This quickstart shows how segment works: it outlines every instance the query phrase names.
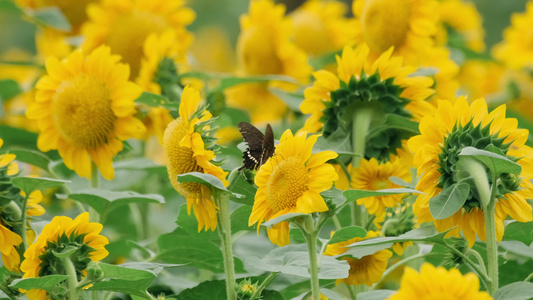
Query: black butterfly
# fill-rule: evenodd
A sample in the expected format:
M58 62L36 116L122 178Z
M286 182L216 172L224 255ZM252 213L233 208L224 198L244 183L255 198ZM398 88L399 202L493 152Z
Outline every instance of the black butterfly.
M238 125L241 135L248 146L247 150L243 152L244 165L239 170L246 168L250 170L254 170L259 168L263 164L273 155L275 149L273 132L270 124L267 124L265 134L251 124L244 122L240 122Z

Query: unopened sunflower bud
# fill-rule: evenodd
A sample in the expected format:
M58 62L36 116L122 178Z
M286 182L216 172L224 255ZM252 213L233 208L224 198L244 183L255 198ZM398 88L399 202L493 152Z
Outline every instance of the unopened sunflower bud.
M249 299L256 291L258 287L257 283L252 284L250 279L246 279L242 281L241 281L237 287L236 286L236 291L238 299L243 299L241 300Z

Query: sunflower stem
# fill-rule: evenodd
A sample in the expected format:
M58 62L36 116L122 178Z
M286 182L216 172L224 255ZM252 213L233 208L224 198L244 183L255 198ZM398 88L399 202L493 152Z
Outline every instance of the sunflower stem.
M93 162L92 161L91 170L91 188L98 189L99 185L99 172L97 167L95 163ZM100 217L97 211L91 206L89 206L89 211L90 221L93 222L98 222L100 221Z
M252 295L249 300L254 300L259 299L260 296L265 287L269 285L279 273L280 272L272 272L265 278L261 284Z
M308 215L305 220L305 227L306 231L305 235L308 247L309 257L310 261L310 265L309 272L311 276L312 300L320 300L320 296L318 274L319 268L318 264L317 255L317 236L318 232L314 227L312 215Z
M533 278L533 273L529 274L524 280L524 282L528 282L532 280Z
M64 267L68 277L67 279L69 291L69 300L78 300L78 285L77 274L74 266L69 256L64 258L61 258L61 261Z
M481 279L488 291L489 289L490 291L490 287L492 284L491 280L486 273L484 273L482 269L470 259L470 258L454 247L445 242L443 242L439 244L441 244L444 246L456 255L462 258L478 275Z
M29 197L27 194L24 198L22 205L21 214L21 221L22 219L21 228L21 237L23 241L22 245L23 249L22 248L22 253L24 253L28 247L27 234L27 212L26 214L27 209L27 205Z
M232 245L231 226L230 217L229 194L223 193L217 196L219 208L218 217L219 225L218 230L221 241L221 245L224 262L224 268L226 276L226 291L228 300L236 300L235 281L235 276L234 263L232 251Z
M485 224L488 267L488 275L490 279L490 284L487 289L492 296L497 290L499 285L498 282L498 242L496 238L495 215L495 196L497 184L497 174L492 174L492 186L490 185L485 167L481 162L473 158L463 158L465 160L465 169L472 177L479 195L483 210Z

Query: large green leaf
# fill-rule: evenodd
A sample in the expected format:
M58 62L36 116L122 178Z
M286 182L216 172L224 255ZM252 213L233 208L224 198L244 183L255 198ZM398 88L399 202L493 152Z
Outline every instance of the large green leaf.
M211 192L215 197L219 194L224 193L230 194L231 192L227 190L222 181L218 178L210 174L203 173L197 172L188 172L190 173L181 174L177 176L178 182L183 183L188 183L192 182L201 184L209 188Z
M37 151L21 149L13 150L9 151L9 152L16 155L16 160L36 166L45 171L49 172L49 165L51 161L47 156Z
M57 187L70 182L70 181L61 180L48 178L36 177L18 177L12 179L12 183L26 193L26 195L30 195L32 191L38 190L42 190Z
M519 241L523 243L528 246L533 243L533 222L524 223L516 221L512 221L512 222L508 224L505 228L504 237L503 235L503 240L509 241L514 240Z
M139 104L144 104L151 107L162 107L171 110L177 111L179 108L179 104L177 103L170 102L168 99L163 96L156 94L148 92L144 92L134 101Z
M235 197L231 197L231 200L235 202L245 204L251 206L254 204L254 199L257 189L255 186L250 184L246 179L242 173L238 174L237 173L237 177L228 188L232 192L244 196L239 198Z
M271 228L272 226L277 224L281 222L288 221L294 218L302 216L309 215L305 213L288 213L283 215L282 215L268 221L262 224L262 226L268 227Z
M36 145L37 141L38 134L21 129L0 124L0 138L4 139L4 144L2 148L6 147L8 148L14 146L18 146L23 147L27 149L38 150Z
M198 222L192 210L190 215L187 209L187 204L185 204L180 207L176 223L179 227L181 229L185 231L190 235L203 240L210 241L219 241L220 239L218 233L210 230L204 231L206 230L199 230L198 226Z
M420 241L438 243L442 243L447 231L439 233L435 228L432 223L424 223L418 228L405 233L396 237L385 237L373 238L357 242L347 246L349 249L344 253L338 256L344 256L349 255L353 257L358 258L375 253L377 251L389 248L395 243L399 242L414 241Z
M272 88L274 87L268 89L274 95L281 99L288 107L294 111L299 112L300 110L300 105L304 99L304 95L301 93L294 93L288 92L278 88Z
M360 300L383 300L387 299L397 292L398 291L388 290L373 290L375 291L364 292L357 295L357 299Z
M10 286L13 288L18 288L27 290L36 289L40 289L52 292L57 285L69 277L66 275L49 275L47 276L34 278L18 279L14 280Z
M367 231L361 227L357 226L348 226L350 227L345 227L338 230L337 230L329 241L328 244L333 244L343 242L352 239L356 237L365 237L367 233Z
M121 266L112 265L103 263L99 263L99 267L102 269L104 278L103 280L93 284L93 286L88 290L98 290L118 292L133 295L147 299L154 299L148 294L147 289L157 276L152 271L148 271L128 268Z
M364 190L353 189L351 190L347 190L343 193L347 200L346 203L358 200L363 198L376 196L380 196L393 195L407 193L423 193L414 189L400 188L396 188L394 189L386 189L374 191Z
M72 28L70 24L67 19L59 8L52 6L47 7L43 7L38 9L33 12L33 18L38 24L53 28L57 30L66 32L70 32Z
M474 147L466 147L461 150L460 156L471 156L480 161L488 167L492 174L510 173L511 174L521 174L522 167L518 164L506 157L489 151L478 149Z
M505 286L497 290L494 296L494 300L527 300L532 298L533 294L533 283L529 282L517 282Z
M466 201L468 197L470 190L470 185L464 182L459 182L450 186L443 190L436 196L430 199L429 204L430 212L434 219L438 220L445 219L453 215L462 208Z
M132 203L165 203L164 199L161 195L153 194L141 194L130 191L126 191L118 192L99 189L87 189L68 195L69 198L86 204L94 208L100 215L104 219L110 211L120 206Z
M10 79L3 79L5 80L0 80L0 102L9 100L22 92L22 90L18 83L14 80Z
M326 138L323 136L319 136L313 148L313 152L319 152L329 150L333 151L341 155L347 155L352 156L354 155L351 143L350 133L343 131L340 126L336 131Z
M310 267L309 256L306 246L302 245L290 245L280 248L276 248L264 257L260 258L254 256L248 257L245 260L249 265L257 269L270 272L280 272L284 274L295 275L310 278L309 267ZM323 279L334 279L347 278L348 276L349 266L346 261L340 261L328 256L322 256L320 266L318 266L319 270L318 278Z
M252 230L256 227L252 227L254 228L248 226L248 221L252 211L252 207L247 205L242 205L233 211L230 218L231 220L231 229L232 233L236 233L240 231Z

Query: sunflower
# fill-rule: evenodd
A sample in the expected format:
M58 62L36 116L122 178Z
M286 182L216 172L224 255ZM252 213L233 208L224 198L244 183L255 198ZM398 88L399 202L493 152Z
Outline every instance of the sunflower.
M517 221L528 222L533 220L532 208L525 200L533 198L533 185L529 179L533 177L533 149L524 145L528 137L528 130L517 128L518 123L516 119L505 118L506 108L503 104L488 114L486 101L482 98L475 100L470 106L463 96L453 103L449 101L439 101L437 109L434 114L424 117L420 123L421 135L413 137L408 141L409 148L415 153L414 162L421 177L416 189L424 193L418 196L414 206L414 212L420 223L432 221L439 232L450 230L448 236L458 236L461 231L472 247L476 239L476 234L482 241L486 238L484 214L480 200L476 193L470 193L463 207L453 215L445 219L435 220L429 210L429 200L456 182L457 178L455 162L459 159L458 155L464 147L470 146L482 149L493 148L502 153L522 166L520 177L515 178L511 177L498 179L498 190L495 209L496 237L501 241L504 230L504 221L508 215Z
M174 29L180 42L189 42L191 38L190 34L185 30L185 26L193 22L195 18L195 14L191 9L184 7L184 1L180 0L175 1L155 0L125 0L121 1L105 0L97 4L89 5L87 9L89 20L82 28L82 32L85 37L84 49L91 50L103 44L109 45L113 54L119 54L122 58L131 68L130 78L135 79L139 74L143 52L143 47L148 36L153 33L162 33L169 29Z
M343 283L347 285L365 285L370 286L380 281L387 266L389 258L393 257L391 250L380 250L373 254L362 257L358 259L350 257L342 257L341 259L347 261L350 266L349 274L348 278L342 279L337 279L336 284ZM347 246L363 240L379 236L381 233L374 231L368 231L366 236L364 238L356 237L343 242L328 245L323 255L332 256L341 255L348 250Z
M3 225L0 220L0 252L4 266L9 270L13 272L18 272L20 263L20 257L16 247L22 243L22 238L17 234L13 232Z
M351 188L356 189L369 190L374 191L383 189L400 188L402 187L390 181L389 178L394 176L402 179L407 182L411 176L409 172L409 168L403 164L397 157L390 161L380 164L374 157L369 160L365 159L360 160L360 165L356 168L352 168L352 175ZM394 207L402 203L403 194L396 194L394 195L378 196L362 198L357 200L357 205L364 205L368 212L378 217L384 214L387 207Z
M508 67L514 69L520 69L526 67L533 67L533 34L531 34L531 28L533 28L533 2L529 1L526 6L526 11L523 13L516 13L511 16L511 26L503 31L504 40L498 44L494 46L492 53L495 58L503 62Z
M40 216L44 214L46 210L38 203L41 203L43 199L43 195L41 191L39 190L34 190L29 196L27 202L27 208L26 212L27 216L31 217L34 216ZM27 195L22 191L19 193L24 197Z
M240 17L241 31L237 44L237 56L239 67L238 74L248 76L273 74L289 76L302 83L307 83L312 68L308 65L306 53L295 45L291 40L292 28L290 19L284 16L285 7L270 0L251 0L248 14ZM263 83L239 85L225 90L228 104L251 112L252 122L270 121L279 119L288 108L283 101L269 91L269 86L274 86L285 89L294 89L294 85L280 82L269 83Z
M436 34L438 18L438 3L434 0L408 0L404 1L388 0L354 0L352 7L353 13L357 21L356 28L359 33L358 43L367 43L373 56L377 56L386 51L391 47L395 48L395 55L403 56L409 64L413 64L420 59L419 54L424 50L434 46L433 36Z
M325 70L318 71L312 74L316 80L312 87L307 88L304 92L305 99L300 106L302 113L311 115L307 120L302 131L317 132L322 129L325 137L327 137L337 130L342 124L347 124L345 120L349 116L344 116L345 112L367 105L372 107L380 117L375 118L381 120L384 114L393 114L418 120L423 116L432 105L424 100L435 92L431 89L433 82L431 78L420 76L411 76L415 68L402 65L403 60L399 57L391 57L393 49L389 49L373 62L369 57L369 48L363 44L354 49L348 46L345 47L341 57L337 56L337 75ZM369 157L375 157L381 160L385 160L389 158L391 150L395 150L401 147L401 141L408 137L397 131L385 132L377 138L381 140L391 140L383 149L383 142L372 143L377 140L369 140L366 153L372 153ZM349 126L345 125L345 130L349 130Z
M479 291L480 286L478 277L473 273L462 275L459 270L454 268L447 270L443 267L435 267L429 263L424 263L421 268L420 273L407 266L401 280L401 286L397 293L386 299L391 300L411 300L434 299L478 300L489 300L493 298L485 291Z
M348 9L345 3L334 1L309 0L290 14L294 29L294 41L296 45L310 55L319 55L341 49L343 46L353 42L356 34L354 24L355 20L345 18Z
M195 32L195 37L193 45L191 47L192 56L194 57L194 69L206 70L216 72L227 72L227 73L235 71L236 63L236 59L234 50L229 38L228 33L218 27L211 25L207 25Z
M38 120L40 132L37 143L40 151L58 150L64 161L65 165L83 177L91 177L91 160L97 165L103 177L110 180L115 176L111 160L123 147L122 141L132 137L139 137L144 133L145 129L141 121L133 117L135 110L134 101L143 91L136 85L128 81L129 70L127 65L118 63L119 56L111 55L109 47L102 46L87 55L77 50L62 61L52 57L47 60L46 65L48 75L41 78L37 84L36 100L26 111L27 118Z
M273 156L266 161L260 168L255 177L255 183L258 187L256 194L252 212L249 218L249 227L257 222L258 230L262 222L290 213L308 213L328 211L328 208L320 193L330 188L338 177L333 166L325 162L338 156L334 151L325 151L312 154L312 149L319 135L313 135L306 139L306 132L300 132L294 136L290 130L286 130L283 134ZM279 246L289 245L289 223L285 221L274 225L266 230L271 241Z
M474 3L461 0L444 0L438 2L438 9L440 20L439 32L437 35L437 39L439 40L439 44L444 45L448 39L448 35L458 34L468 48L474 51L481 52L485 51L485 44L483 40L485 33L482 24L482 18Z
M166 156L167 168L172 185L180 194L186 198L189 215L193 207L198 224L198 232L202 229L215 231L217 224L217 207L208 188L200 183L178 183L177 175L192 172L197 172L210 174L218 178L227 186L228 182L225 178L228 174L212 162L215 158L215 153L209 143L203 140L210 140L208 123L211 118L211 114L203 108L199 108L200 96L199 92L190 86L186 86L183 92L179 109L180 117L172 121L165 130L163 141L163 146Z
M6 174L9 176L16 175L19 171L18 163L14 162L16 155L7 153L8 154L0 154L0 169L5 168L7 167ZM3 139L0 138L0 149L3 145Z
M489 97L498 93L504 89L505 72L505 68L500 64L493 61L485 60L466 60L461 68L458 78L461 85L461 89L467 94L474 99L481 97Z
M36 242L27 248L24 254L25 259L20 266L20 270L24 273L23 278L34 278L49 275L66 274L65 268L62 262L53 254L60 251L67 247L74 247L78 249L69 257L74 263L79 281L83 275L83 273L90 261L100 261L109 254L105 247L109 243L108 239L100 234L103 227L100 223L89 223L89 213L85 212L74 219L62 216L53 218L51 222L44 227ZM46 292L43 290L34 290L25 291L29 299L34 300L46 300Z

